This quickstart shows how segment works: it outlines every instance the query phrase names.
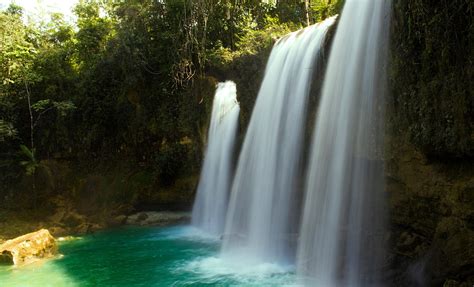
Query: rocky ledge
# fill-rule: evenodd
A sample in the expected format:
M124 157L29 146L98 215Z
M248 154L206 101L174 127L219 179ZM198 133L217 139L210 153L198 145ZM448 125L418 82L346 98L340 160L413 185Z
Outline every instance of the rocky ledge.
M160 212L148 211L146 212L141 212L131 215L126 218L125 224L129 225L152 226L161 226L181 223L185 223L189 222L190 218L190 213L186 212Z
M41 229L41 230L24 235L7 241L0 245L0 264L19 265L23 265L42 259L51 258L57 254L58 250L55 238L51 235L49 231L45 229Z

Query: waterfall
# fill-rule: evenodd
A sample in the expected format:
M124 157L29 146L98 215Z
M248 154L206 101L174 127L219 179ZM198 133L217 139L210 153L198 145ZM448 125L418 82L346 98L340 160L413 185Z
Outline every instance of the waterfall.
M378 276L383 254L385 215L385 209L382 153L383 149L383 112L385 84L385 66L388 34L390 1L372 1L346 0L331 50L318 111L307 178L305 201L297 259L297 274L301 282L313 286L381 286Z
M238 125L238 121L240 108L236 98L236 87L235 83L231 81L218 84L213 103L211 118L208 135L208 142L204 161L192 214L192 224L207 233L214 235L221 235L224 229L225 217L227 209L229 191L230 187L233 156L235 139Z
M328 30L336 18L331 18L321 23L290 34L278 41L271 52L264 77L252 114L239 159L233 184L227 217L221 257L247 264L274 263L281 264L293 263L295 255L295 234L298 228L297 199L295 192L299 183L303 134L306 117L307 102L312 78Z

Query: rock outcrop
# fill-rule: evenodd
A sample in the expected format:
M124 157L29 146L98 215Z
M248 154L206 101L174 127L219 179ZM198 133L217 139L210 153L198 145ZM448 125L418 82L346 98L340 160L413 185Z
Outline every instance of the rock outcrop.
M5 264L23 265L42 259L50 258L56 255L58 250L55 238L51 235L49 231L45 229L41 229L41 230L24 235L7 241L0 246L0 263Z
M408 141L393 136L390 141L389 155L387 161L387 189L390 195L391 225L391 253L394 260L392 264L399 273L394 286L461 286L473 286L474 282L474 230L473 226L474 210L474 166L469 162L443 162L439 160L431 160L413 147ZM456 281L459 285L451 285Z

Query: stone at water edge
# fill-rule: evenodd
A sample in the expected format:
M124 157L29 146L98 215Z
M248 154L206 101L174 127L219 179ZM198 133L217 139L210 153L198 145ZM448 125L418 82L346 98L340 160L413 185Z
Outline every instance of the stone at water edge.
M125 224L126 220L127 220L127 216L125 215L119 215L112 218L109 218L107 221L107 225L110 226L120 226L124 224Z
M130 225L153 226L162 226L181 223L190 222L190 213L186 212L174 212L164 211L160 212L148 211L146 212L141 212L131 215L126 218L125 224Z
M27 264L42 259L51 258L57 254L58 250L55 238L51 235L49 231L45 229L41 229L41 230L24 235L7 241L0 246L0 263L4 264L21 265Z

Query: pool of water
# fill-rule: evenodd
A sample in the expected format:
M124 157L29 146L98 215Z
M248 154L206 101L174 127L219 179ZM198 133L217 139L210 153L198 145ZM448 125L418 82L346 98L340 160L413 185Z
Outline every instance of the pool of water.
M26 286L42 286L184 286L290 286L295 282L295 276L291 267L286 267L273 264L263 264L257 265L241 264L237 261L220 259L219 254L220 240L204 235L191 227L183 226L157 228L141 227L126 228L101 232L86 236L81 239L60 243L60 253L63 254L59 258L22 267L0 267L0 286Z

